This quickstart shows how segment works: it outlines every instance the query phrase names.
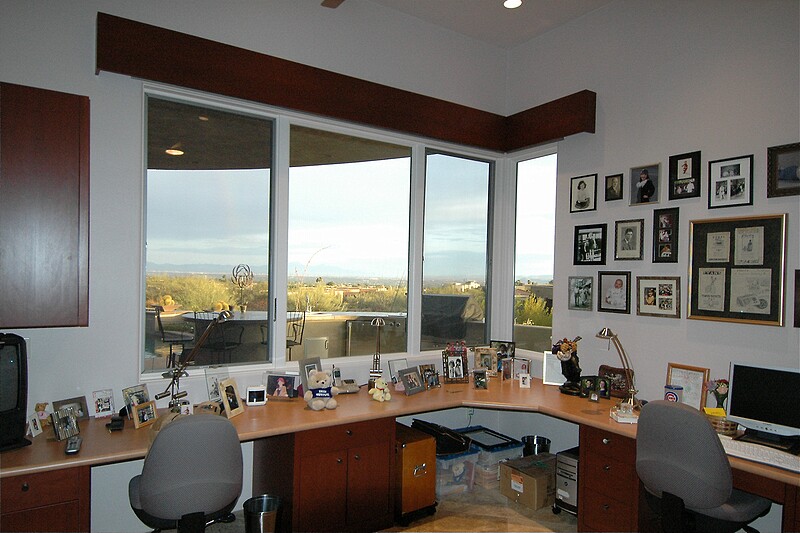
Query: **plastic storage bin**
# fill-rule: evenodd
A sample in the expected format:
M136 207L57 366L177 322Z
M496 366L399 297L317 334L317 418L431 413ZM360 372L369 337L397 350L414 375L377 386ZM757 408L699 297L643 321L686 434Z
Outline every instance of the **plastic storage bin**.
M466 492L472 490L475 472L475 466L479 454L479 450L475 445L471 445L469 450L465 452L454 454L437 456L436 461L436 494L439 499L446 495Z

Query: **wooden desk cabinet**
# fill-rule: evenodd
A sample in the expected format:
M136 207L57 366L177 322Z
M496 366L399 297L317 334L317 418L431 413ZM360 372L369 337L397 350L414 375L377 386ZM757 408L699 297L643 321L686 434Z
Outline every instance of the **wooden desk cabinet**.
M0 531L7 532L30 531L43 532L88 532L90 528L90 467L84 466L5 478L0 485Z
M254 445L253 493L278 495L283 504L278 528L282 531L374 531L390 527L393 523L394 498L393 467L395 435L395 422L393 418L384 418L371 421L359 422L260 439Z
M638 531L639 489L639 481L635 469L635 440L606 431L581 424L580 434L578 508L578 531L601 532L606 531L625 532Z
M436 443L434 438L428 434L397 422L396 427L396 453L395 460L396 482L396 497L395 516L400 524L407 525L412 517L423 513L433 514L436 509Z

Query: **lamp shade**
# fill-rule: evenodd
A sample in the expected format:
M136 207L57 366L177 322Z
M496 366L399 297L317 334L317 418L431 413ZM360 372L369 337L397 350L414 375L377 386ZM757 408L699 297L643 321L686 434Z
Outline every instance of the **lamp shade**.
M611 329L607 327L603 327L596 335L597 338L606 339L611 339L615 337L616 337L616 335Z

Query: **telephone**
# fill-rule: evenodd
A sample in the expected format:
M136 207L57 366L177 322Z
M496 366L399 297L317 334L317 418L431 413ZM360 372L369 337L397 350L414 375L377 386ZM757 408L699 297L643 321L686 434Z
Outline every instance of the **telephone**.
M344 394L357 393L360 389L355 380L351 379L343 379L341 375L341 369L337 368L334 366L332 370L332 374L334 382L334 386L338 388L340 394Z

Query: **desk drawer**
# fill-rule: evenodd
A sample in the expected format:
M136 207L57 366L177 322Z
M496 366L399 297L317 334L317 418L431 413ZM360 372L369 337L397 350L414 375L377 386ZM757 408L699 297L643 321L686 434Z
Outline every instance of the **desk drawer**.
M2 480L0 486L3 514L77 499L81 496L81 489L79 479L75 469L60 469L48 472L10 477Z
M585 426L585 431L581 441L581 446L587 445L592 452L592 456L596 454L619 459L635 458L635 440L603 430L587 426ZM584 444L584 437L586 441Z
M582 522L591 529L598 531L606 531L621 532L636 531L637 518L633 512L633 508L630 504L624 503L600 493L593 493L589 499L581 506L581 512L585 514L582 518Z
M299 456L304 456L367 445L379 442L393 441L395 420L391 418L386 418L369 421L360 422L300 432L296 434L295 443Z
M606 456L587 454L585 459L586 465L580 464L580 476L586 476L586 485L590 490L611 495L616 494L623 494L628 495L633 492L629 489L636 486L635 465L628 461L620 461Z

